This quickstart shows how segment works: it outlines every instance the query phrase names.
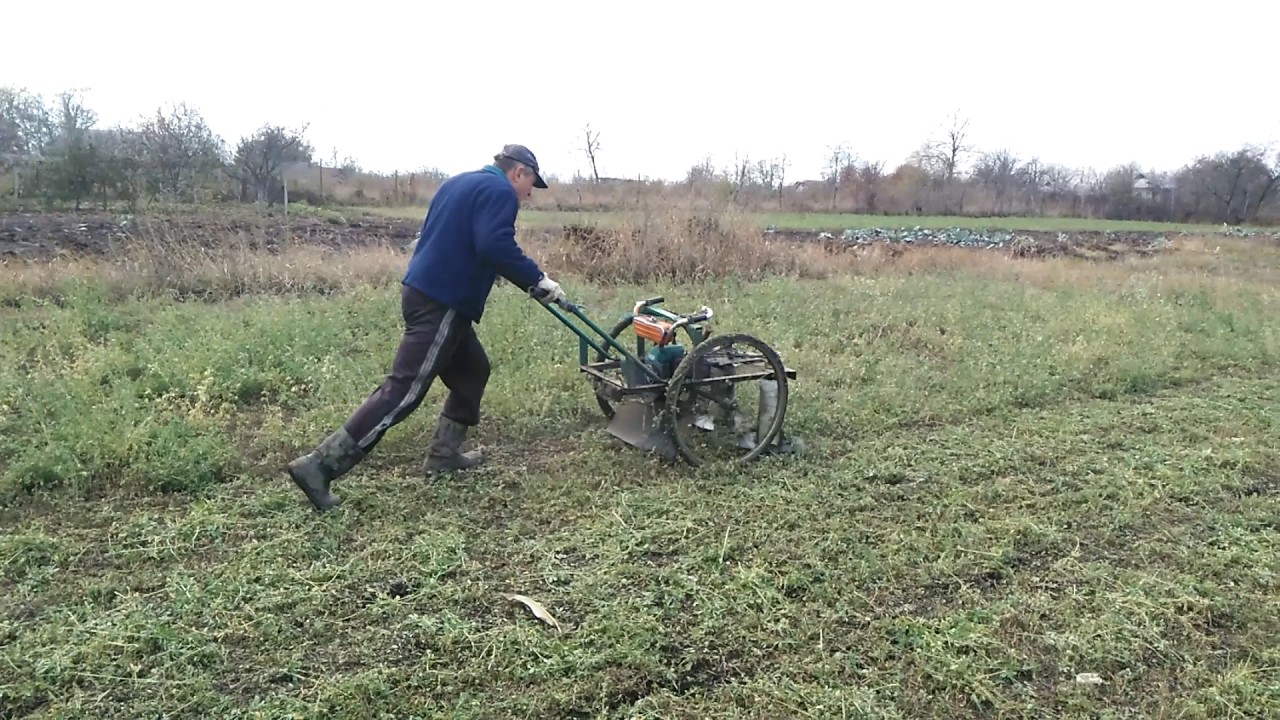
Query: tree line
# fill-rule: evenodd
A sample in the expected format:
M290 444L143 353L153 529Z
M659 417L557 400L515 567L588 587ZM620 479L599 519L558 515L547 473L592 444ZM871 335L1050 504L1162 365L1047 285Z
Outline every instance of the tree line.
M211 129L199 112L184 103L163 107L131 124L101 128L96 112L86 104L80 91L63 91L50 101L23 89L0 87L0 175L9 175L12 195L73 203L78 210L85 202L120 200L134 206L139 200L214 201L276 201L282 189L281 168L292 163L312 164L314 149L305 138L305 128L291 129L267 123L232 146Z
M968 121L956 115L949 126L895 166L860 158L855 148L843 144L831 147L819 178L788 179L790 164L786 156L761 159L741 156L722 168L707 159L692 166L683 180L668 182L602 176L601 132L586 126L583 151L591 168L589 176L556 181L536 202L562 209L608 209L658 200L728 204L748 209L799 212L850 212L893 215L1041 216L1045 215L1269 225L1280 221L1280 152L1258 143L1203 156L1174 171L1159 171L1130 162L1099 173L1021 157L1006 149L978 149L968 139ZM0 194L71 206L173 202L278 203L285 197L320 204L388 205L425 203L445 174L431 169L391 176L362 171L354 159L320 158L306 136L306 127L288 128L268 122L230 144L213 131L199 112L183 102L159 108L131 123L105 127L78 91L65 91L49 99L21 88L0 87Z
M718 183L722 195L734 202L756 205L772 201L775 209L901 215L1016 216L1059 216L1232 224L1272 224L1280 222L1280 151L1259 143L1200 157L1170 173L1129 162L1100 172L1045 162L1036 157L1021 157L1007 149L977 149L968 139L968 121L956 114L948 128L924 142L901 163L891 169L882 161L861 159L848 144L830 146L820 178L784 183L788 167L787 157L760 159L737 157L729 167L718 169L708 160L691 167L685 180L687 187ZM593 167L599 151L598 136L589 136Z

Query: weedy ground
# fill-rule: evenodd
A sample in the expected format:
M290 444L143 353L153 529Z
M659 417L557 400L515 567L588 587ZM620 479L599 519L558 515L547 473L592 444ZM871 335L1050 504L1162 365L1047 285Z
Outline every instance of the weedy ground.
M778 348L800 377L792 387L787 427L807 440L807 454L741 467L672 468L611 442L576 363L576 339L542 308L501 285L479 329L494 366L478 440L492 456L483 470L427 481L417 471L445 388L434 386L420 411L390 433L371 459L338 484L346 503L334 514L314 515L281 467L323 437L381 381L399 336L398 260L381 249L192 259L186 280L132 266L5 269L0 314L0 717L817 717L1268 717L1280 708L1280 248L1217 238L1119 264L1062 259L1016 260L985 250L916 249L899 256L825 259L826 275L608 286L562 277L567 290L601 320L613 320L637 298L660 292L676 310L713 306L720 330L751 332ZM561 626L542 623L512 593L540 601ZM171 284L208 286L208 296L165 297Z

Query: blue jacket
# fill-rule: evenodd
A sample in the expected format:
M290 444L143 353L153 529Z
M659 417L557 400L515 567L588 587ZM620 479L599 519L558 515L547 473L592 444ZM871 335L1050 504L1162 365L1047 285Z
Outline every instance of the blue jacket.
M403 283L452 308L475 323L479 323L495 278L500 275L524 292L535 285L544 275L538 265L521 250L515 241L515 222L519 206L517 194L504 174L496 167L489 165L480 170L466 172L446 180L434 196L404 278Z

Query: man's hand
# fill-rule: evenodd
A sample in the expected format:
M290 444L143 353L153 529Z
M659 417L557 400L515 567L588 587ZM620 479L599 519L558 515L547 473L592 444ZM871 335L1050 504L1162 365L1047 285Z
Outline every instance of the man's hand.
M545 303L565 301L566 296L560 285L544 273L534 289L534 294L536 298Z

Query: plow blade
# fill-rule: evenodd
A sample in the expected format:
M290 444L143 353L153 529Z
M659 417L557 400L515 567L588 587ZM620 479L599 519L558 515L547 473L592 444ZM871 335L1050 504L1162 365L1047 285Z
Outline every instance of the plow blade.
M606 429L610 434L629 445L645 451L656 452L667 460L676 460L677 450L671 438L660 427L657 415L652 404L647 402L624 402L615 405L614 414Z

